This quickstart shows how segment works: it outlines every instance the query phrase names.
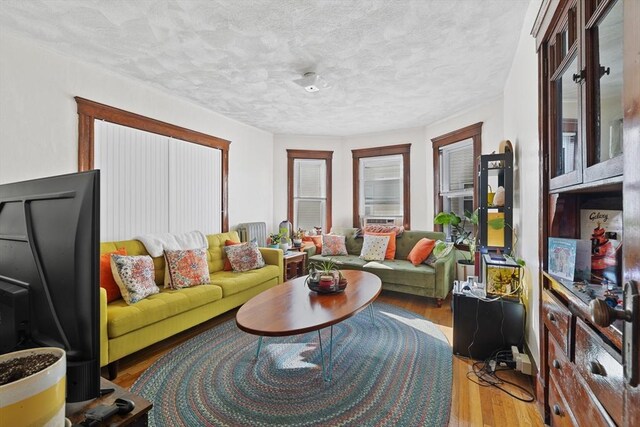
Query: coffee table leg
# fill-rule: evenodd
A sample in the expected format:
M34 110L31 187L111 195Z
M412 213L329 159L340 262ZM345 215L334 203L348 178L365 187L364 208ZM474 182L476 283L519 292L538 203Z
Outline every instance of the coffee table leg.
M263 337L261 336L259 336L258 344L257 348L256 357L257 359L258 357L261 349Z
M369 308L370 317L373 325L375 326L375 319L374 315L373 304L369 304L368 308Z
M321 353L322 373L323 381L330 382L332 378L332 352L333 330L333 325L331 325L330 328L329 356L329 364L328 368L325 374L325 368L324 355L321 335L318 329L318 334L320 346Z

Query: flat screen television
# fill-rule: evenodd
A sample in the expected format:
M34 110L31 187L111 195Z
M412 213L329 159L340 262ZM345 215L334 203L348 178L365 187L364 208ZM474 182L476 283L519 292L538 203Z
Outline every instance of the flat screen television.
M98 397L100 392L99 277L99 171L91 171L0 185L0 354L36 347L58 347L66 350L67 364L67 402L77 402Z

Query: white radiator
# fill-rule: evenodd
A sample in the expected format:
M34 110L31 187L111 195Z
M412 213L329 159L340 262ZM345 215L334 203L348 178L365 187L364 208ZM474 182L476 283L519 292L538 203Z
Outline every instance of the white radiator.
M237 226L237 231L242 242L248 242L255 238L259 247L265 247L266 245L267 234L266 229L266 222L253 222L251 223L242 223Z

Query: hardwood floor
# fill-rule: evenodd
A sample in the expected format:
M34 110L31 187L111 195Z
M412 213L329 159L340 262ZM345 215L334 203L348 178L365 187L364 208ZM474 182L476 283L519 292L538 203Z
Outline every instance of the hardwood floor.
M537 409L535 402L529 403L522 402L493 387L482 387L467 378L467 373L472 370L472 361L454 355L453 360L453 373L452 404L450 420L450 426L543 426L543 421ZM142 373L161 356L183 342L216 325L234 318L236 310L234 310L127 357L121 360L119 374L114 383L128 389ZM415 312L437 324L451 343L453 335L450 296L443 304L441 308L436 307L435 300L392 292L383 291L378 300ZM533 387L529 378L517 372L501 372L501 376L531 391ZM525 398L524 394L514 390L510 390L516 395ZM106 370L102 373L106 377Z

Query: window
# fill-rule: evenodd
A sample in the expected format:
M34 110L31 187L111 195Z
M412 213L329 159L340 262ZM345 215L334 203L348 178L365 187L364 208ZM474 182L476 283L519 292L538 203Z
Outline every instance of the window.
M103 170L101 211L105 213L120 203L121 209L117 213L129 219L121 221L122 226L112 224L102 227L101 233L109 231L110 236L103 235L102 240L130 239L138 234L169 231L178 232L201 228L203 232L228 231L227 205L228 201L228 141L81 98L76 96L79 120L78 151L78 170L83 171L94 169L98 164ZM176 206L195 206L193 210L172 209ZM108 214L104 220L113 220L114 215ZM154 212L156 208L162 209L162 213ZM127 194L115 194L124 190ZM117 160L117 165L108 159ZM194 179L199 185L193 185Z
M432 139L433 147L434 177L434 216L439 212L453 212L463 218L465 211L473 212L477 206L475 198L475 192L477 177L475 171L475 160L480 154L481 148L481 132L482 122L475 124ZM442 231L446 232L447 238L451 238L451 231L447 229ZM471 231L472 225L467 224L467 228Z
M389 221L409 229L410 225L410 195L409 164L410 144L356 150L352 150L354 171L354 200L353 217L354 227L360 227L371 218L377 221Z
M288 160L288 217L295 229L309 230L318 227L327 232L331 230L331 165L333 152L329 151L299 150L287 150Z

